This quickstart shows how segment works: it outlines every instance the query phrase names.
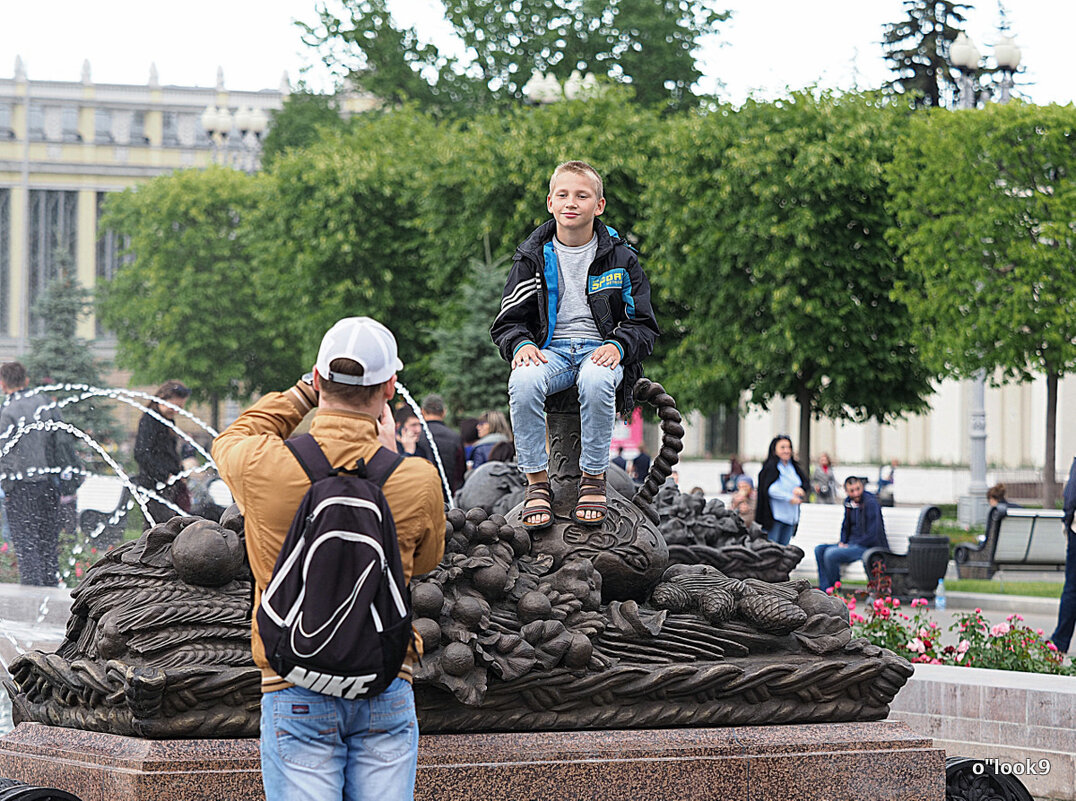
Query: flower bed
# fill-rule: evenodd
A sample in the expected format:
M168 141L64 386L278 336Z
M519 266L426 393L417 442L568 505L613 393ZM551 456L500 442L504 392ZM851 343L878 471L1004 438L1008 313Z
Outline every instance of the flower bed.
M941 645L942 628L930 617L928 601L922 598L912 599L907 612L899 599L890 596L883 576L881 580L871 582L871 589L860 596L841 594L839 582L834 589L848 606L854 635L908 657L911 662L1054 674L1076 675L1076 669L1063 664L1063 657L1040 629L1034 630L1023 624L1023 616L1010 614L1004 622L992 625L978 609L958 615L948 630L957 633L958 644Z

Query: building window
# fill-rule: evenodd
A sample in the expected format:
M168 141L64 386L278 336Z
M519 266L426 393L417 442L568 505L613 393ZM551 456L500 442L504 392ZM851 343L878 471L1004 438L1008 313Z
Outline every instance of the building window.
M0 140L10 139L14 139L14 131L12 125L12 108L10 104L0 103Z
M68 142L74 142L81 141L81 137L79 131L79 109L76 107L64 106L61 111L62 140Z
M175 111L164 111L162 117L163 126L162 135L162 144L166 146L176 146L180 144L179 133L179 114Z
M134 145L140 145L148 143L148 139L145 135L145 112L138 111L133 114L130 130L130 143Z
M112 130L112 111L109 109L97 108L95 111L95 142L100 143L110 143L113 141Z
M31 103L29 107L28 120L28 138L32 140L41 140L45 138L45 111L44 106L38 103Z
M11 232L10 209L10 189L0 188L0 336L8 335L10 296L10 254Z
M31 336L41 336L44 332L43 322L34 311L34 305L50 282L59 276L63 269L74 270L77 251L77 207L78 195L77 191L31 190L29 216L29 294L28 298L30 330Z
M98 289L105 283L111 280L122 265L130 263L133 259L131 255L123 253L130 246L130 238L110 229L103 229L99 227L98 231L96 261L96 281L95 285ZM97 203L97 218L99 222L103 215L104 204L110 193L104 192L99 192L96 197ZM103 328L99 316L96 320L96 335L100 337L109 333Z

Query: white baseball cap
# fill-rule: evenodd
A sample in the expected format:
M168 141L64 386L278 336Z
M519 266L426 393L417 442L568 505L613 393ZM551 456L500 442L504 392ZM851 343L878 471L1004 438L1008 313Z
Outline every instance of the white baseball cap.
M372 386L385 382L404 366L398 357L396 340L390 330L380 323L368 317L351 317L339 320L323 337L315 366L319 375L324 379L343 384L365 386ZM361 376L333 373L328 365L337 358L350 359L359 363L365 372Z

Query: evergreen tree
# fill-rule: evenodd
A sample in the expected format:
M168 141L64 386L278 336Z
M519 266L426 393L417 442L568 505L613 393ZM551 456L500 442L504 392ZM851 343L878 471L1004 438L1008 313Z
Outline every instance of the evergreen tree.
M81 285L71 273L69 255L64 254L57 259L61 265L60 275L49 284L34 305L33 312L44 324L44 335L31 340L29 353L23 360L33 385L78 383L102 386L99 367L86 340L77 337L77 325L80 318L87 314L92 305L92 293ZM111 410L104 399L89 399L63 407L62 414L65 421L79 428L100 442L114 441L118 432ZM57 399L62 399L65 393L56 393Z
M484 260L473 259L469 276L460 289L453 314L448 316L442 327L435 331L434 337L439 346L432 360L433 371L441 376L441 392L455 417L476 415L488 409L507 410L507 385L510 369L491 340L489 330L498 310L507 272L507 256L493 261L488 252Z
M945 105L945 99L954 95L958 89L955 71L949 60L949 47L961 31L958 26L965 22L965 13L972 9L972 5L949 0L904 0L905 18L884 26L883 43L885 55L897 77L883 85L888 92L912 95L916 107L939 107Z

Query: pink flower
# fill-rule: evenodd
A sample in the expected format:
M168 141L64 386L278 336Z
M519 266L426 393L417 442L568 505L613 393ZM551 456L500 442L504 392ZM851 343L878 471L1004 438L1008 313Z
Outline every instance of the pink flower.
M850 620L852 624L855 624L865 622L865 618L857 613L852 612L850 615Z
M911 600L910 605L914 608L919 606L923 606L927 605L927 601L923 598L915 598Z
M830 596L834 595L834 589L835 588L831 587L826 590L826 594Z
M914 651L920 654L925 653L926 647L922 641L917 636L907 644L906 648L911 651Z
M998 637L1007 634L1012 629L1008 623L1003 622L991 627L990 632L991 636Z
M1051 641L1047 641L1047 648L1052 651L1056 651L1058 650L1056 645Z
M81 566L77 565L75 567L75 573L76 577L81 577L83 573Z
M1040 628L1036 630L1036 632L1041 638L1041 636L1045 636L1044 633L1043 629Z
M893 607L898 609L901 605L901 603L899 599L894 598L892 602Z
M841 587L841 583L838 579L838 581L836 581L834 585L834 589L838 589Z
M982 611L981 608L977 608L973 611L977 614L981 614Z
M1010 622L1014 620L1021 621L1025 620L1023 616L1017 613L1013 613L1006 618Z
M957 646L957 652L962 655L970 648L970 642L966 639L961 639Z
M936 658L931 658L930 663L931 664L941 664L940 660Z
M929 630L925 627L920 627L918 634L919 638L926 638L929 634Z
M856 601L854 597L847 600L847 606L850 611L855 610L856 606Z
M5 542L0 546L0 553L6 553L8 550L8 544L9 543Z

